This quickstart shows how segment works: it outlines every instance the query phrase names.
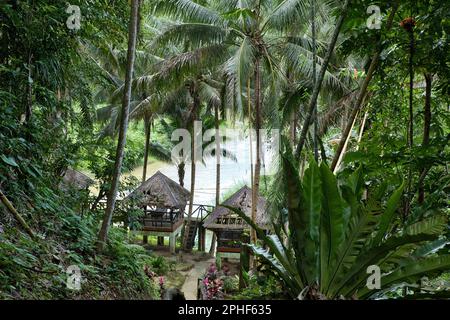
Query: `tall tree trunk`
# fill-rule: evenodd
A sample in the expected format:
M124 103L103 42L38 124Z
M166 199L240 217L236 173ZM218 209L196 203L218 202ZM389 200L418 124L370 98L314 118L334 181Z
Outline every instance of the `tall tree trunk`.
M95 211L97 207L100 202L104 197L106 194L104 187L100 187L100 189L98 195L94 201L90 209L91 211Z
M28 76L26 102L25 119L25 123L28 123L31 119L32 115L33 95L33 88L32 75L33 77L32 71L33 67L32 64L33 58L33 54L30 52L28 56Z
M253 125L251 107L251 98L250 81L251 83L250 77L247 81L247 92L248 110L249 130L249 146L250 166L250 182L252 187L253 185L253 171L254 173L253 166L253 150L252 131Z
M183 248L185 251L189 251L188 244L189 235L190 227L190 222L192 218L193 211L193 207L195 188L196 163L193 156L191 156L191 175L190 194L189 205L184 234ZM195 149L194 145L195 145L193 140L191 144L191 149L193 155Z
M423 76L425 77L426 87L425 101L424 112L424 126L423 139L422 144L425 146L429 144L430 138L430 131L432 114L431 111L431 105L432 83L433 77L431 74L427 73Z
M121 119L119 131L118 143L116 153L116 157L111 187L108 195L107 206L101 228L98 236L97 251L102 251L107 240L109 230L115 206L116 199L118 191L126 141L126 137L128 126L130 101L131 97L131 91L134 66L136 49L137 29L139 9L139 0L132 0L131 7L131 14L129 26L127 61L127 68L126 72L124 93L122 102Z
M414 144L414 111L413 107L414 93L414 76L415 78L413 62L415 47L414 29L412 25L408 30L410 39L410 43L409 66L409 103L408 134L408 142L407 144L412 156L412 151ZM409 164L408 175L407 196L404 205L404 220L409 215L412 197L412 185L413 175L412 164Z
M183 188L184 186L185 168L185 163L183 160L182 162L178 164L177 169L178 173L179 183Z
M410 37L410 44L409 67L409 73L410 77L409 88L409 109L408 132L408 144L409 148L413 148L414 139L413 135L414 121L413 109L414 87L414 76L415 78L413 65L414 53L414 33L412 29L409 33Z
M220 203L220 187L221 167L220 163L221 155L220 137L219 128L219 108L216 104L214 108L215 120L215 127L216 133L215 131L216 153L216 175L215 202L215 206L218 207ZM213 233L209 254L214 255L215 253L216 240L216 235L217 234Z
M149 152L151 136L151 117L150 117L146 115L144 118L145 141L144 162L143 173L142 182L146 182Z
M256 141L256 158L252 190L252 199L251 216L252 220L256 223L257 219L257 206L259 195L260 174L261 166L261 146L260 131L262 123L261 108L261 84L260 61L259 56L255 61L255 119ZM256 231L252 227L251 232L251 243L256 243L257 239Z
M317 61L316 54L316 32L315 9L315 0L312 0L310 6L311 4L311 27L312 37L313 69L313 87L315 87L317 81L316 62ZM314 116L313 114L314 120L313 134L314 156L316 163L319 157L319 153L318 130L318 117L317 104L317 100L313 104L314 112Z
M294 111L291 113L290 120L290 140L293 148L294 146L295 148L296 134L296 124L297 122L296 111Z
M432 83L432 75L428 73L424 74L426 85L425 103L424 108L424 122L423 137L422 146L424 147L428 146L430 138L431 116L432 118L431 109L431 105ZM418 186L419 191L418 202L423 203L425 199L425 193L423 185L423 178L419 182L419 188ZM426 168L423 168L422 171L421 176L426 174Z
M362 85L356 101L354 105L350 116L348 120L340 141L334 156L331 166L331 170L335 170L337 164L345 145L356 117L366 96L368 86L373 77L373 75L379 60L381 51L381 45L372 58L366 77ZM387 26L387 32L391 29L393 24L393 20L398 8L398 4L395 4L392 10L388 19Z
M346 16L348 12L349 4L349 0L345 0L345 2L341 10L341 15L338 20L331 40L326 54L324 58L322 66L318 77L316 81L310 101L308 106L299 141L295 153L298 160L301 155L302 150L304 146L311 122L314 112L314 108L317 102L321 87L327 68L335 47L340 31Z
M200 107L200 98L199 98L196 85L194 83L194 88L191 88L191 95L194 101L193 103L192 116L192 131L191 135L192 139L191 144L191 177L190 196L188 212L185 227L183 243L183 250L189 251L188 244L190 224L192 218L194 201L195 189L196 163L196 148L199 147L197 140L198 129L196 128L197 112Z

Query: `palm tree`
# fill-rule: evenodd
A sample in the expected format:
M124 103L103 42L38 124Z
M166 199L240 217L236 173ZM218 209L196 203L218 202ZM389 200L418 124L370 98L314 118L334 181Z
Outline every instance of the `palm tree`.
M103 75L104 81L96 86L98 89L95 95L95 100L98 105L104 105L96 110L96 118L98 122L106 124L101 130L98 139L102 139L106 136L115 136L119 130L121 105L120 96L123 95L124 90L126 67L126 51L108 46L104 47L94 47L86 43L85 49L98 68L99 72ZM148 159L150 154L163 161L170 162L170 150L165 149L163 146L157 143L152 143L150 138L151 132L151 125L157 116L164 111L162 101L163 97L159 94L148 94L149 90L141 91L134 88L131 93L129 119L138 122L143 120L144 124L145 140L144 163L142 180L146 181ZM137 50L134 72L134 78L149 74L153 72L154 65L163 59L144 51ZM95 209L96 205L104 198L108 191L108 187L101 184L98 195L91 208Z
M189 0L170 0L168 1L159 1L155 7L156 12L168 15L178 20L161 33L155 42L161 45L168 44L183 45L185 50L180 56L183 60L183 67L187 69L192 68L194 60L190 57L195 53L201 52L205 55L214 55L212 48L218 48L227 54L223 54L222 68L225 72L227 105L237 112L243 113L242 102L243 98L242 91L243 86L251 79L253 88L254 126L256 133L256 151L254 173L252 178L253 188L252 198L255 200L258 196L261 167L261 143L260 132L263 122L263 107L266 103L262 96L276 97L277 80L285 78L281 71L281 65L287 53L292 53L292 46L303 50L300 55L305 60L309 60L308 69L313 65L310 55L312 47L306 48L304 41L297 41L298 37L290 37L289 25L296 24L297 29L311 16L307 8L308 1L283 1L279 4L273 2L257 1L251 3L247 2L214 1L205 6ZM336 77L330 74L327 69L328 63L333 56L334 47L338 39L339 32L335 31L329 49L321 61L321 72L318 81L321 85L324 79L332 83ZM344 14L338 21L338 30L342 24L348 4L348 0L344 6ZM252 215L255 219L256 206L252 205ZM261 91L262 83L267 83L267 89ZM194 52L186 52L187 47L194 47ZM252 231L252 241L256 242L256 234ZM313 116L307 112L306 119ZM316 97L314 105L318 102ZM220 64L220 59L215 62ZM306 68L302 63L301 67Z
M167 43L188 42L201 50L205 50L211 46L220 46L224 52L230 53L225 58L223 67L226 73L227 85L227 104L238 109L238 112L242 112L242 90L248 79L253 78L254 108L254 125L256 132L256 159L253 181L253 200L257 199L258 195L261 165L261 158L260 131L263 119L262 108L262 95L261 90L263 67L275 82L278 73L275 52L281 42L276 40L283 34L286 23L300 23L305 15L305 1L284 1L280 3L261 1L250 2L244 1L214 1L205 6L190 0L170 0L157 2L156 11L165 14L182 21L171 26L161 35L160 39ZM255 216L256 206L252 205L252 215ZM256 236L253 234L253 242ZM275 85L270 86L273 90Z
M303 149L314 112L315 108L322 84L323 80L325 76L328 65L336 44L340 31L349 8L350 0L345 0L345 1L340 12L340 17L339 17L332 37L319 74L316 80L313 91L311 96L306 115L303 125L299 141L296 150L296 157L299 158Z
M137 36L138 30L137 31L140 2L139 0L132 0L131 7L131 15L129 27L128 49L127 60L127 70L125 80L125 88L123 97L122 108L121 121L118 140L117 151L112 184L108 197L106 210L102 225L98 237L97 250L99 251L103 250L108 234L119 186L119 182L126 140L126 136L128 125L129 112L131 95L131 88L135 58Z

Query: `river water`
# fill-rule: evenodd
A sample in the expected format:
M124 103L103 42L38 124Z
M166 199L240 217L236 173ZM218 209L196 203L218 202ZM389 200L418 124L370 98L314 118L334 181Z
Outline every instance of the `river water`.
M248 139L243 139L238 141L233 141L225 144L225 148L233 153L237 159L237 161L225 158L221 158L221 179L220 183L221 195L225 195L229 196L231 192L236 190L245 184L251 187L251 177L250 144ZM196 173L194 197L194 204L214 205L215 201L216 171L216 157L208 157L203 162L198 162L196 168ZM147 170L147 177L151 177L158 170L178 183L178 178L177 167L171 163L155 162L157 163L149 163ZM272 161L271 145L268 142L265 146L263 154L263 162L261 174L270 174ZM186 163L184 184L186 189L190 190L191 176L191 168L190 163ZM135 169L131 174L141 180L143 170L143 166ZM255 145L253 142L253 150L255 150Z

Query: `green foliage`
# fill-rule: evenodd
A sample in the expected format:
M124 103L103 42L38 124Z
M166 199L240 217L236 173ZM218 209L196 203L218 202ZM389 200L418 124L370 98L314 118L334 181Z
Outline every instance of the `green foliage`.
M170 266L164 257L160 256L156 256L151 262L152 270L158 274L159 275L164 275L170 270Z
M57 217L58 224L52 223L53 230L49 229L45 239L33 241L20 232L13 228L6 228L0 236L0 297L7 299L116 299L153 299L158 297L157 286L144 272L144 267L152 263L153 259L142 247L126 244L126 234L122 230L113 228L111 234L111 241L104 255L95 255L96 225L89 217L82 218L74 213L66 213ZM77 291L70 290L66 286L67 277L66 270L71 264L80 267L82 277L81 290Z
M302 182L298 177L293 163L287 150L283 157L284 178L286 182L285 201L289 216L289 230L285 234L267 235L239 210L231 208L256 230L267 249L253 244L249 245L255 255L281 278L291 297L295 298L305 289L310 292L317 284L321 295L327 298L352 297L366 298L378 296L404 282L410 283L425 275L450 269L449 256L444 254L435 256L434 250L422 250L431 246L435 249L447 244L446 239L442 242L431 242L439 239L447 223L447 217L441 214L430 219L423 216L415 222L409 221L403 226L399 227L397 223L399 218L394 216L399 206L403 188L403 184L386 200L383 193L366 190L370 196L366 200L362 195L364 174L359 168L351 177L338 180L323 162L320 167L311 159ZM367 275L366 270L369 265L378 265L383 273L381 290L368 290L366 286ZM311 208L317 211L311 215ZM287 245L282 244L287 240Z
M273 276L257 275L253 275L249 277L248 286L237 294L233 295L232 298L234 300L268 300L281 299L286 298L284 293L283 288L280 284L277 278ZM232 277L232 280L225 280L224 283L224 290L225 288L225 282L230 281L231 282L230 286L234 289L237 281L238 286L238 279Z
M223 290L225 294L229 294L236 293L239 289L239 277L237 276L233 276L235 277L228 276L230 277L224 277L223 282Z
M326 298L437 297L435 291L418 288L417 280L425 274L433 284L440 272L448 270L448 228L450 177L448 170L450 121L448 115L450 83L450 2L442 0L410 3L399 1L393 27L387 32L386 20L393 3L380 2L382 29L367 29L367 8L373 1L363 0L352 2L320 90L317 118L322 161L320 165L303 152L300 166L286 152L280 160L280 174L262 177L260 194L270 198L274 233L267 235L257 230L266 247L252 246L253 252L275 272L293 299L301 292L317 293ZM17 299L118 298L145 298L158 296L145 268L164 274L173 267L165 259L149 256L144 250L127 242L124 228L113 227L106 253L96 256L94 249L102 210L100 205L90 212L89 190L60 189L63 172L69 167L87 170L99 182L95 203L104 199L110 188L116 154L116 136L123 93L130 5L128 0L104 1L73 0L69 4L81 6L81 30L70 30L66 25L66 2L46 0L34 1L4 1L0 2L0 189L39 237L34 241L26 236L9 212L0 203L0 298ZM202 119L205 130L215 125L214 110L218 109L222 126L231 126L236 119L253 124L256 97L255 62L260 61L262 127L279 129L295 146L305 107L312 93L313 66L320 70L339 11L340 1L227 1L157 0L141 2L139 40L132 89L130 119L135 122L128 132L122 171L125 175L143 163L145 144L144 122L151 123L150 156L162 161L170 161L171 133L178 128L191 129L192 119ZM381 48L380 60L349 139L345 157L336 175L326 165L346 123L373 53ZM248 276L250 285L241 298L278 296L279 289L272 276L266 289L258 276ZM380 292L365 289L366 266L377 263L382 269L384 282ZM80 292L67 291L65 269L73 263L80 266L85 281ZM112 222L133 228L142 211L118 206ZM120 180L120 198L136 187L139 181L131 176ZM398 23L408 17L415 20L413 51L410 34ZM425 106L425 77L432 80L428 119ZM412 112L410 116L408 94L410 66L414 74ZM312 40L310 3L315 3L316 39ZM409 147L406 121L411 117L414 144ZM187 157L176 163L182 178ZM406 282L408 297L403 297L402 287ZM237 157L223 149L223 156ZM306 144L312 146L313 131ZM317 52L317 62L312 59L313 51ZM232 290L234 281L225 284Z

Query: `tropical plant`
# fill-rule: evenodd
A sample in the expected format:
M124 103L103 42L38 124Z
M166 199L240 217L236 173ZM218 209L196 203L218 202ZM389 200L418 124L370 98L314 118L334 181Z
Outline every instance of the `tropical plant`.
M282 157L285 186L284 199L288 216L288 229L275 228L275 234L267 235L242 212L233 208L229 208L241 216L257 233L265 247L253 244L249 245L253 253L272 269L282 280L292 298L298 297L316 299L358 298L362 299L378 297L402 284L414 282L422 276L450 269L450 255L434 253L448 243L447 239L440 236L447 225L447 217L442 214L422 214L400 226L397 211L403 192L404 184L397 188L388 199L384 201L385 188L381 187L375 190L365 190L363 167L358 168L347 178L340 181L323 162L320 166L311 158L302 182L289 150ZM381 269L381 288L372 290L366 288L367 268L374 265Z

